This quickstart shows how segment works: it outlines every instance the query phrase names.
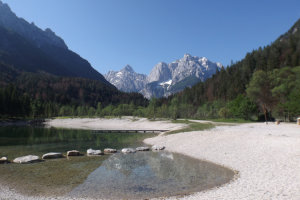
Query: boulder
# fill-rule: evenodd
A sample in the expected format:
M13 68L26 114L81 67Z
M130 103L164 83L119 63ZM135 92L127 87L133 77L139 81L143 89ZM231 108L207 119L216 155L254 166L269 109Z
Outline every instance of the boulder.
M129 148L123 148L121 152L124 153L134 153L137 151L135 149Z
M8 157L3 157L1 158L0 159L0 164L4 164L9 162L7 158Z
M51 152L51 153L44 154L42 157L42 159L50 159L63 158L64 157L62 153Z
M116 153L118 151L116 149L106 148L105 150L104 148L104 153Z
M137 146L136 151L149 151L151 149L148 147L138 147Z
M32 155L28 155L28 156L19 157L14 159L13 162L16 163L22 164L31 163L39 162L41 161L39 157L39 156Z
M102 155L103 154L101 150L97 150L89 149L87 151L87 155Z
M166 148L163 146L154 145L153 147L152 145L152 150L156 151L163 150Z
M67 156L80 156L80 152L76 150L72 150L67 152Z

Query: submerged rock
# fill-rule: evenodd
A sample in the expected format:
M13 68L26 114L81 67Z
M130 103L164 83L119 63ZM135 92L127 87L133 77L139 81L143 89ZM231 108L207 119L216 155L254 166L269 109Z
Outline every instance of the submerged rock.
M0 164L4 164L9 163L8 159L6 158L8 157L4 157L0 158Z
M80 156L80 152L76 150L72 150L67 152L67 156Z
M87 151L87 155L102 155L103 154L101 150L97 150L89 149Z
M32 155L28 155L28 156L19 157L14 159L13 162L16 163L23 164L27 163L31 163L40 162L41 161L39 157L39 156Z
M153 147L152 145L152 150L156 151L160 150L164 150L165 148L165 146L161 146L155 145Z
M148 147L138 147L137 146L136 151L149 151L151 149Z
M64 157L62 153L51 152L51 153L44 154L42 157L42 159L50 159L63 158Z
M131 148L123 148L121 152L124 153L134 153L137 151Z
M104 153L116 153L118 151L116 149L106 148L105 150L104 148Z

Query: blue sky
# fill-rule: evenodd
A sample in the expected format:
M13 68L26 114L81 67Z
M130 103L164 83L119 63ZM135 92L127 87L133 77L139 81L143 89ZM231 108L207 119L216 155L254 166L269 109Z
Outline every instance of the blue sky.
M246 53L261 46L268 45L291 27L300 17L300 0L294 0L214 0L41 0L2 0L7 3L17 15L31 22L44 29L48 27L64 39L69 48L79 54L90 62L94 68L103 74L110 70L119 70L129 63L137 72L148 74L154 65L161 61L168 62L181 58L186 52L196 56L204 56L213 61L220 62L226 66L232 61L237 61L243 58Z

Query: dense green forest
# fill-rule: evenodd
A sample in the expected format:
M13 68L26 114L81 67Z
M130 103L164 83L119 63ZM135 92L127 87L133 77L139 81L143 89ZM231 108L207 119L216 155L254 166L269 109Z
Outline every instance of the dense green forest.
M0 63L1 70L5 69L6 73L1 73L0 80L1 87L0 92L0 103L1 116L51 117L56 116L117 116L130 115L154 118L160 117L175 118L195 118L199 119L220 118L239 118L249 120L269 120L275 118L285 120L292 120L300 114L300 66L300 45L300 19L287 33L281 36L273 43L265 47L257 49L246 55L244 59L218 71L213 77L181 92L166 98L146 100L139 94L133 93L129 94L120 92L113 88L96 81L80 78L72 78L60 77L43 73L28 73L20 72L12 67Z
M44 73L39 73L21 72L14 68L0 63L1 74L0 79L0 114L2 118L13 117L30 117L28 118L50 117L62 115L93 115L96 113L96 109L100 107L112 106L122 104L126 104L134 106L146 106L148 102L141 94L135 93L127 93L121 92L116 89L97 80L73 77L62 77Z

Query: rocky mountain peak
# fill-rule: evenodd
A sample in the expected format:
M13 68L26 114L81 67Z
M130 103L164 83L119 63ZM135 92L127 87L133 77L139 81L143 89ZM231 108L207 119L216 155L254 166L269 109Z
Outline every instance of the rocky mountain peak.
M131 66L130 65L126 65L121 71L126 71L131 73L135 73L135 72Z
M11 11L9 7L6 3L4 3L0 0L0 7L1 11Z
M106 74L105 75L106 80L108 81L115 86L120 90L126 92L137 92L143 89L145 85L146 81L146 75L136 73L130 65L127 65L119 71L110 71Z
M149 82L153 82L157 81L159 82L168 80L172 77L172 73L168 65L169 64L163 63L165 62L160 62L154 67L147 78L148 83Z
M164 62L160 62L156 65L153 68L148 76L140 74L135 73L131 66L128 65L118 72L111 71L107 74L105 76L108 81L114 85L119 89L123 91L138 92L142 93L146 98L158 97L167 96L174 93L182 90L186 87L190 87L200 81L203 81L212 76L222 65L219 63L212 62L205 57L201 57L193 56L189 54L185 54L182 58L172 62L168 64Z
M185 54L184 54L183 58L180 60L186 61L190 60L194 58L193 56L187 53Z

